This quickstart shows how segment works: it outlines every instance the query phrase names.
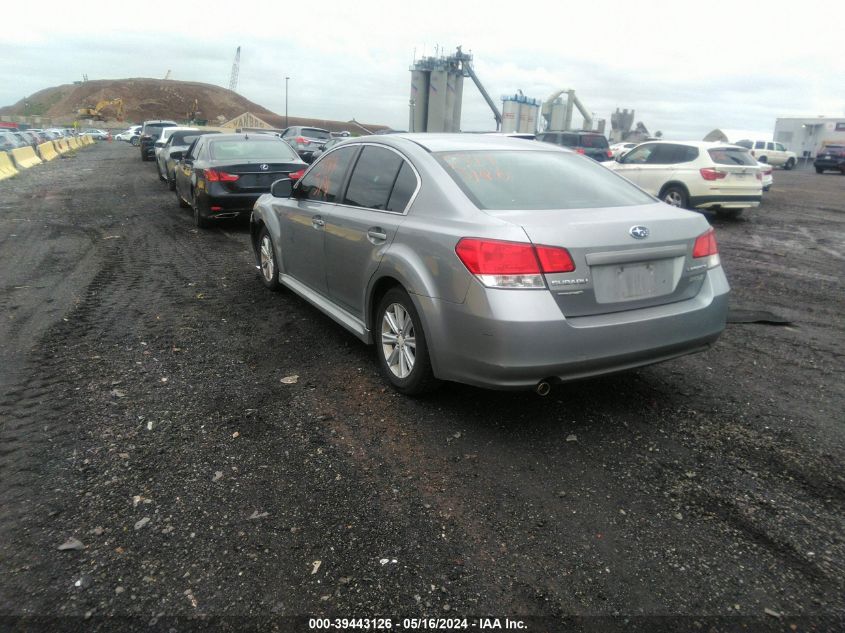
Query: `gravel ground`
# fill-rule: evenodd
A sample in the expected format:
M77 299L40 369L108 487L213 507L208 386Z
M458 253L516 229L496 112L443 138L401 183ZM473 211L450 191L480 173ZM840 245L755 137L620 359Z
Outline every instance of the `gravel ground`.
M611 377L558 386L547 398L448 385L432 396L414 401L392 392L378 376L373 352L293 294L267 292L260 284L249 252L247 227L233 223L200 232L135 148L122 143L102 143L0 183L0 612L0 623L108 630L181 630L201 624L265 630L307 629L307 623L287 616L366 617L474 616L528 617L529 631L664 624L668 630L845 630L844 449L845 176L779 170L762 206L733 221L713 219L736 311L768 311L791 324L733 323L709 352Z

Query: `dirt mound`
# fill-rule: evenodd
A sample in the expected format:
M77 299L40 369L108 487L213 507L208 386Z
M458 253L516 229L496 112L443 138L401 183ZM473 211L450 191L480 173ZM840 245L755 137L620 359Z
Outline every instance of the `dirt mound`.
M76 84L67 84L41 90L13 105L0 108L0 115L41 116L63 121L73 121L79 108L92 107L102 100L123 99L125 113L123 119L126 123L139 123L151 119L170 119L181 121L188 119L196 99L199 113L196 118L205 119L213 126L234 118L246 112L250 112L271 125L278 126L283 122L284 118L228 89L204 83L140 78L111 80L94 80ZM343 122L320 121L290 117L289 124L294 125L314 125L319 124L333 130L348 129L349 125ZM107 120L116 120L116 109L110 105L102 111ZM368 130L384 127L367 125Z

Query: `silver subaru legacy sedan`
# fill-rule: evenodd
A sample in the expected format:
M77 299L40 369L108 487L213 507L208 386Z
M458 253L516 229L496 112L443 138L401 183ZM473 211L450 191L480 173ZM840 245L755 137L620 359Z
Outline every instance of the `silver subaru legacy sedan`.
M591 160L565 149L531 141L479 135L443 134L401 134L351 139L322 155L300 178L275 181L272 192L257 199L251 219L251 236L262 283L273 291L284 286L318 308L364 342L374 344L383 375L400 393L423 393L445 380L498 389L534 389L545 395L553 383L617 372L703 350L716 340L725 327L729 290L712 228L701 214L668 206Z

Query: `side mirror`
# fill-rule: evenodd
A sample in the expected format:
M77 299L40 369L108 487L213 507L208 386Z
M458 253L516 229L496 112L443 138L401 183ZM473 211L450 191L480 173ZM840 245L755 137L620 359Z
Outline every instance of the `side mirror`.
M170 153L170 158L174 160L179 160L183 158L184 152L182 151L175 151Z
M273 197L280 198L290 198L293 190L293 181L289 178L284 178L275 181L271 186L270 192Z

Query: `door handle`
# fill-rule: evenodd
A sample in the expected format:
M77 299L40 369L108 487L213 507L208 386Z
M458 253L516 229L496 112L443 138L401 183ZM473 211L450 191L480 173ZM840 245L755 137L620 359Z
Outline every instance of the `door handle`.
M325 221L321 218L322 217L318 215L312 217L312 226L315 228L321 228L325 226Z
M374 243L379 242L386 241L387 235L381 227L372 227L368 229L367 234L369 240Z

